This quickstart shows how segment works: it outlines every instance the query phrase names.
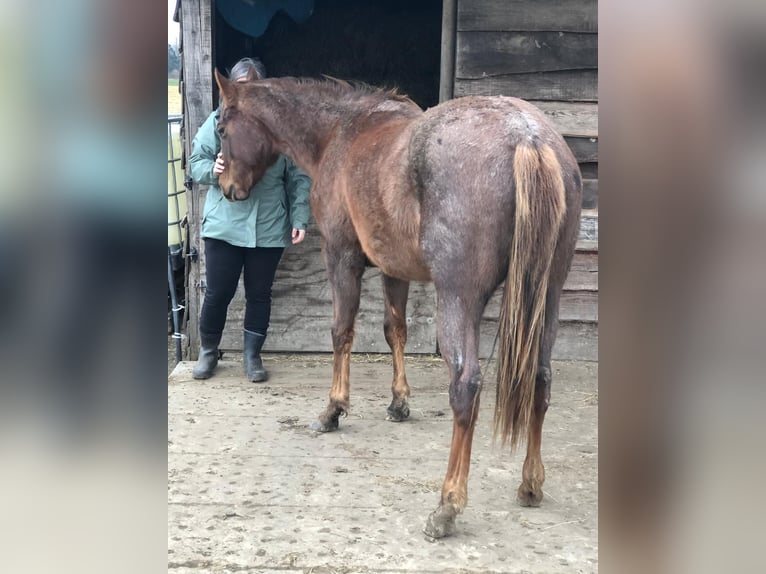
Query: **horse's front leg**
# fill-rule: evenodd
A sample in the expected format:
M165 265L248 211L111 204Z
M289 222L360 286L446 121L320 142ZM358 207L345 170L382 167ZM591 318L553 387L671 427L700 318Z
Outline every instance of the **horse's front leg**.
M350 405L349 379L350 367L350 356L354 335L354 324L360 301L361 280L365 266L365 256L358 245L334 245L327 243L324 247L325 258L332 292L333 310L332 340L333 344L333 377L328 406L311 426L314 431L325 432L337 430L340 416L346 414Z
M386 340L392 352L393 364L392 401L387 410L387 420L398 422L405 420L409 417L410 412L407 400L410 394L410 388L407 382L404 365L404 351L407 339L406 308L409 286L409 282L382 274L385 306L384 331Z

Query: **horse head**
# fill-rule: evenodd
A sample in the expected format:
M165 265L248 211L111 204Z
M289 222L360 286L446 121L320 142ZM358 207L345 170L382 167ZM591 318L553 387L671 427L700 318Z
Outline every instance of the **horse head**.
M223 102L217 128L221 141L221 150L226 168L219 178L219 184L226 199L233 201L240 201L248 199L251 189L261 178L266 170L276 161L278 154L274 146L274 138L272 133L253 113L253 102L243 97L243 85L229 80L215 70L215 76Z

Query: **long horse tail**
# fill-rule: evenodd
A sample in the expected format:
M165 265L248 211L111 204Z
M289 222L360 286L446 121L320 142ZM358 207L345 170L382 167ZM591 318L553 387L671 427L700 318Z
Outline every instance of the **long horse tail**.
M494 434L501 436L502 444L506 444L510 436L511 450L515 449L521 437L525 438L533 414L538 359L546 309L546 297L552 263L560 228L566 209L565 190L560 163L550 145L545 144L538 147L520 145L516 148L513 161L515 192L515 227L512 241L509 266L502 299L499 326L500 349L498 359L496 402L494 421Z

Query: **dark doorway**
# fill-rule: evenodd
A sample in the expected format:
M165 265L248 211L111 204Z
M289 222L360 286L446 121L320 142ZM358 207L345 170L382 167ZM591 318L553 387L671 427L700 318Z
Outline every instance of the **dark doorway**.
M215 65L221 70L228 70L240 57L253 56L262 59L270 76L295 76L316 77L327 75L343 79L362 81L374 85L391 88L396 87L424 108L437 105L439 97L439 83L442 0L315 0L313 13L304 23L298 24L282 11L276 12L262 36L253 37L236 30L217 12L215 19Z

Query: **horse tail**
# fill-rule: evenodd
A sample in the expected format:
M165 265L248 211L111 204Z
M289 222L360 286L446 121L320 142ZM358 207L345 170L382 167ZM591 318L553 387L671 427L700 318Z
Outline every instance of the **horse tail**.
M494 435L500 434L503 444L507 443L510 435L511 450L516 447L521 436L526 437L534 406L536 378L542 331L545 320L547 290L553 257L561 224L566 210L565 190L560 163L550 145L537 146L520 145L516 148L513 161L515 192L515 227L512 240L509 266L502 299L499 326L500 349L498 359L496 402L494 421Z

